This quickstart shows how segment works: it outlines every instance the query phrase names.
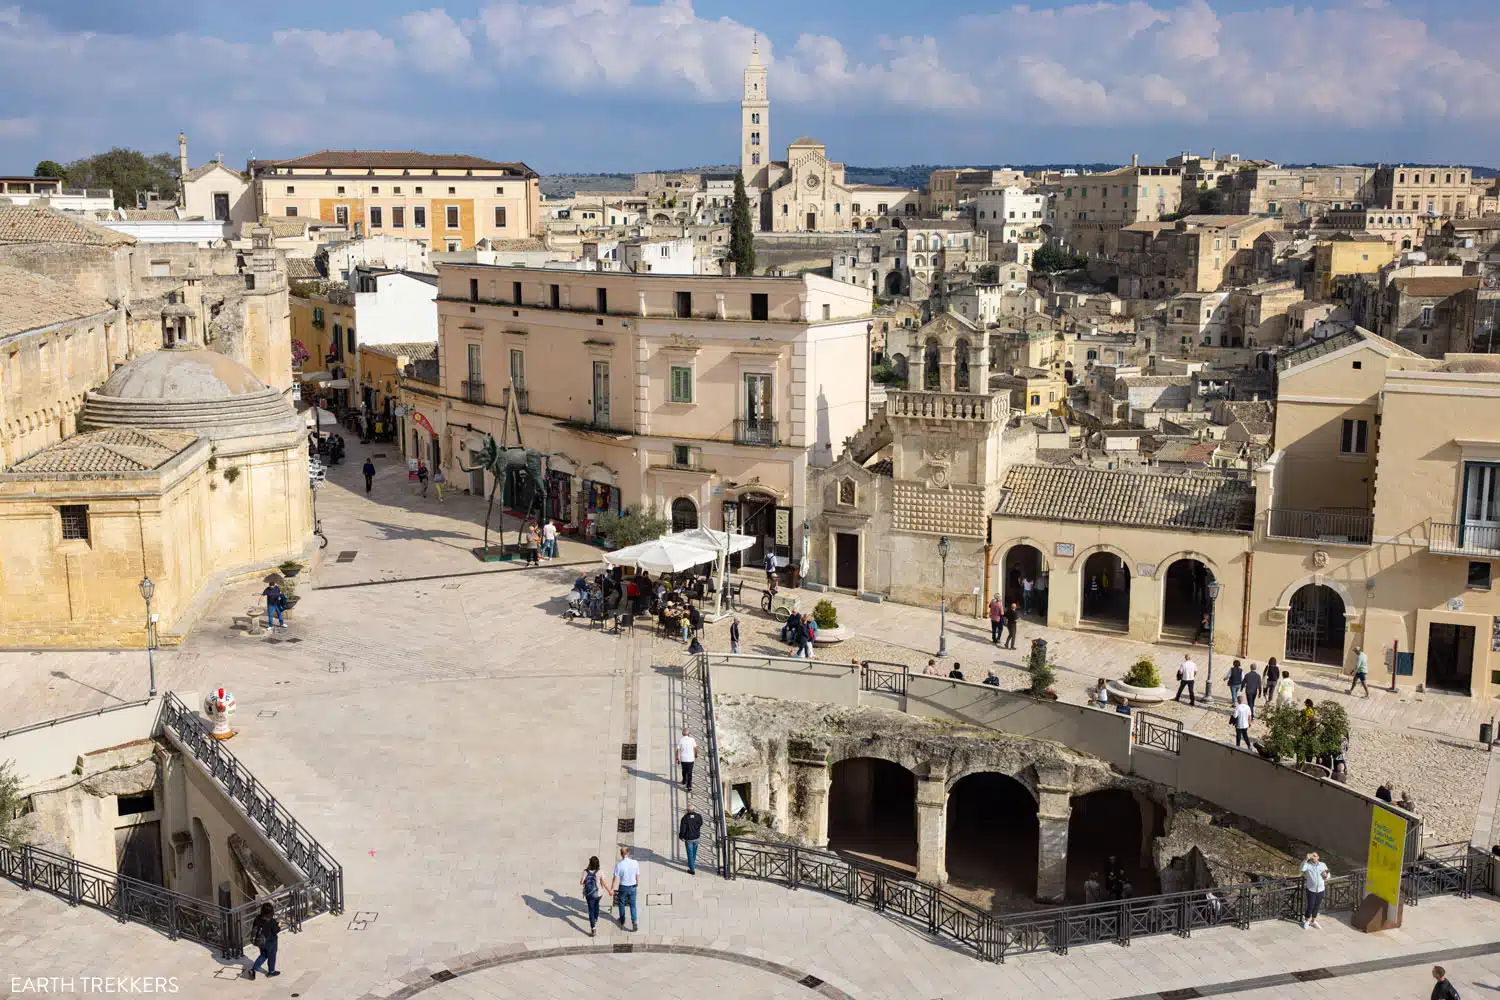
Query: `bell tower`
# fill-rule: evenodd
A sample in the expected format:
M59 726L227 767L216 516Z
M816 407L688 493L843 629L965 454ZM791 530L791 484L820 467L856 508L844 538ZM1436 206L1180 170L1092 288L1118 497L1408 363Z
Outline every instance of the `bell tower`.
M760 60L757 37L753 44L749 62L744 70L744 91L742 99L741 147L740 166L746 185L764 190L764 181L770 154L769 101L767 86L767 69Z

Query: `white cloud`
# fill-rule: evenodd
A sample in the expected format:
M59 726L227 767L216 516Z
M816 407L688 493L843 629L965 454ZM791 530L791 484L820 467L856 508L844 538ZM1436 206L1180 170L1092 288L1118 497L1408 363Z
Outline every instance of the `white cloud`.
M405 16L401 21L408 41L410 55L417 66L429 72L446 73L455 72L465 67L472 57L471 43L463 27L441 8L415 12Z
M274 32L272 38L275 45L289 49L303 49L318 61L309 69L349 69L391 65L397 58L396 44L378 32L370 29L350 29L334 32L304 29L292 29Z

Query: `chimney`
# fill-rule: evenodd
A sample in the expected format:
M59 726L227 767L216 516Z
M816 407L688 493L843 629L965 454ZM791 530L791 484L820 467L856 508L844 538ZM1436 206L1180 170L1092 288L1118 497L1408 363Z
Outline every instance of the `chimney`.
M1217 152L1216 147L1211 150L1210 161L1217 161Z
M179 177L184 179L189 168L188 164L187 141L185 136L185 132L180 132L178 137L179 153L178 159L179 173Z
M1132 167L1139 167L1139 153L1132 153Z

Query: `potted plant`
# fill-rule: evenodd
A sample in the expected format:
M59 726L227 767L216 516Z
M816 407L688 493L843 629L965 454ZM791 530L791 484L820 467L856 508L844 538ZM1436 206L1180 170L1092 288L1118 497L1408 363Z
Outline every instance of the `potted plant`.
M817 627L815 645L831 645L844 641L848 636L847 631L838 624L837 610L833 603L825 599L818 602L813 609L813 619Z
M1132 704L1154 704L1164 702L1169 696L1167 688L1163 686L1158 670L1152 658L1146 654L1132 664L1123 680L1106 680L1106 689L1122 699L1126 699Z
M1284 705L1262 713L1258 717L1266 727L1265 735L1255 744L1258 753L1267 760L1291 762L1296 765L1317 764L1321 758L1332 758L1340 752L1349 734L1349 724L1346 710L1337 703L1326 701L1314 707L1310 722L1304 707Z
M278 567L283 577L290 579L298 575L303 568L303 565L289 559Z

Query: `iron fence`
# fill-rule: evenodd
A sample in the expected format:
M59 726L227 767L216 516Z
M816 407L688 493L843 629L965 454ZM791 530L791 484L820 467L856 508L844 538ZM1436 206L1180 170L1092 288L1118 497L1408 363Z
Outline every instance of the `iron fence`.
M1180 753L1180 735L1182 728L1181 723L1165 717L1156 716L1145 712L1137 712L1135 716L1135 741L1136 745L1176 755Z
M335 914L342 913L344 903L342 867L322 846L225 746L224 742L211 737L201 724L198 715L169 692L164 697L157 723L157 733L170 729L179 745L197 759L289 862L304 874L313 891L322 896L318 907Z
M1479 524L1434 522L1428 524L1428 539L1429 551L1442 554L1494 556L1500 553L1500 527Z
M1134 938L1170 933L1187 938L1195 930L1224 925L1246 929L1255 921L1300 918L1306 901L1301 877L1246 882L1208 890L1198 890L1000 915L989 914L935 887L889 867L849 859L825 850L729 837L728 877L755 878L834 894L920 926L931 935L951 938L986 960L1003 962L1008 956L1045 951L1066 954L1070 947L1106 942L1128 945ZM1443 895L1469 896L1478 891L1494 892L1495 858L1463 844L1439 847L1406 865L1402 886L1403 901L1414 906L1420 899ZM1329 912L1353 911L1365 897L1365 874L1362 870L1329 878L1322 908Z
M1367 545L1371 543L1374 514L1367 512L1308 511L1273 508L1268 511L1267 533L1270 537Z
M905 697L907 692L909 669L904 665L879 661L861 661L861 686L866 691L891 693Z
M743 445L766 446L779 446L781 442L777 432L777 421L768 419L735 419L735 442Z
M707 812L713 825L709 848L711 862L722 877L727 877L727 839L726 818L715 726L711 675L706 654L699 654L691 659L684 671L684 721L702 742L708 768L707 780L709 801Z

